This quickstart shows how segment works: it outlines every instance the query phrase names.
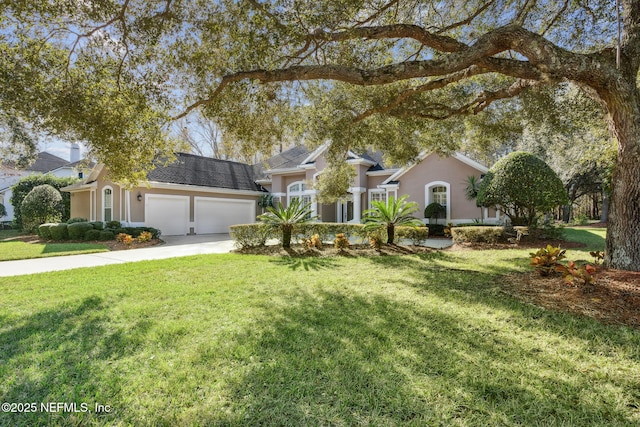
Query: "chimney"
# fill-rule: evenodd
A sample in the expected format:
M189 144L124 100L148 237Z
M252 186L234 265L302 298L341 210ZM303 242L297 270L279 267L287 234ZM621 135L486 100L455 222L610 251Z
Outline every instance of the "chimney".
M72 163L76 162L80 160L80 148L78 144L77 143L73 143L71 144L70 157L70 162Z

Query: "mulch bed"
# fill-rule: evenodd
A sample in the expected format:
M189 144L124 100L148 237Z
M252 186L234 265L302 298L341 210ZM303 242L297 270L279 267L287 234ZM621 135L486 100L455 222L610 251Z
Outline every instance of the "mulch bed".
M408 255L432 252L434 249L418 246L385 245L378 250L373 249L369 244L351 244L348 249L339 250L330 245L324 245L322 249L314 248L307 249L301 245L293 245L287 249L283 248L279 245L273 245L258 247L239 249L232 251L241 254L247 254L277 256L304 257L333 257L337 256L354 257L368 257L392 255Z

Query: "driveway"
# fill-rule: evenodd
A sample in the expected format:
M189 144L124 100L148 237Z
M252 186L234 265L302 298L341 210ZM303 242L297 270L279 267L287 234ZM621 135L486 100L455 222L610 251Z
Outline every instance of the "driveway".
M161 259L203 254L227 253L233 249L233 241L228 234L211 234L207 235L177 236L165 236L161 238L166 243L146 248L86 254L0 262L0 276L13 276L63 270L86 267L91 267L140 261Z

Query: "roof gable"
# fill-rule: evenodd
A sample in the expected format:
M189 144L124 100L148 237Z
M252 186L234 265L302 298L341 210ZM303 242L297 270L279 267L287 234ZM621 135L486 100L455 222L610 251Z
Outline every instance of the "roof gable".
M435 151L426 152L426 151L420 154L416 162L404 167L400 169L383 182L383 184L388 184L394 182L398 182L401 176L405 175L405 174L418 165L429 156L436 154ZM479 163L460 153L457 152L448 157L458 160L463 163L468 165L482 173L486 173L489 169L487 167Z

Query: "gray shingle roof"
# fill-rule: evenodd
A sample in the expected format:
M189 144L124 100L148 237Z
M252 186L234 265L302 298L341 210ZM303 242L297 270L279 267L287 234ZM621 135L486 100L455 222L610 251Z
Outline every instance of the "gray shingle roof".
M241 190L264 191L255 181L254 172L252 166L241 163L205 157L184 153L176 153L176 160L172 163L165 165L160 164L148 174L148 180L160 182Z

